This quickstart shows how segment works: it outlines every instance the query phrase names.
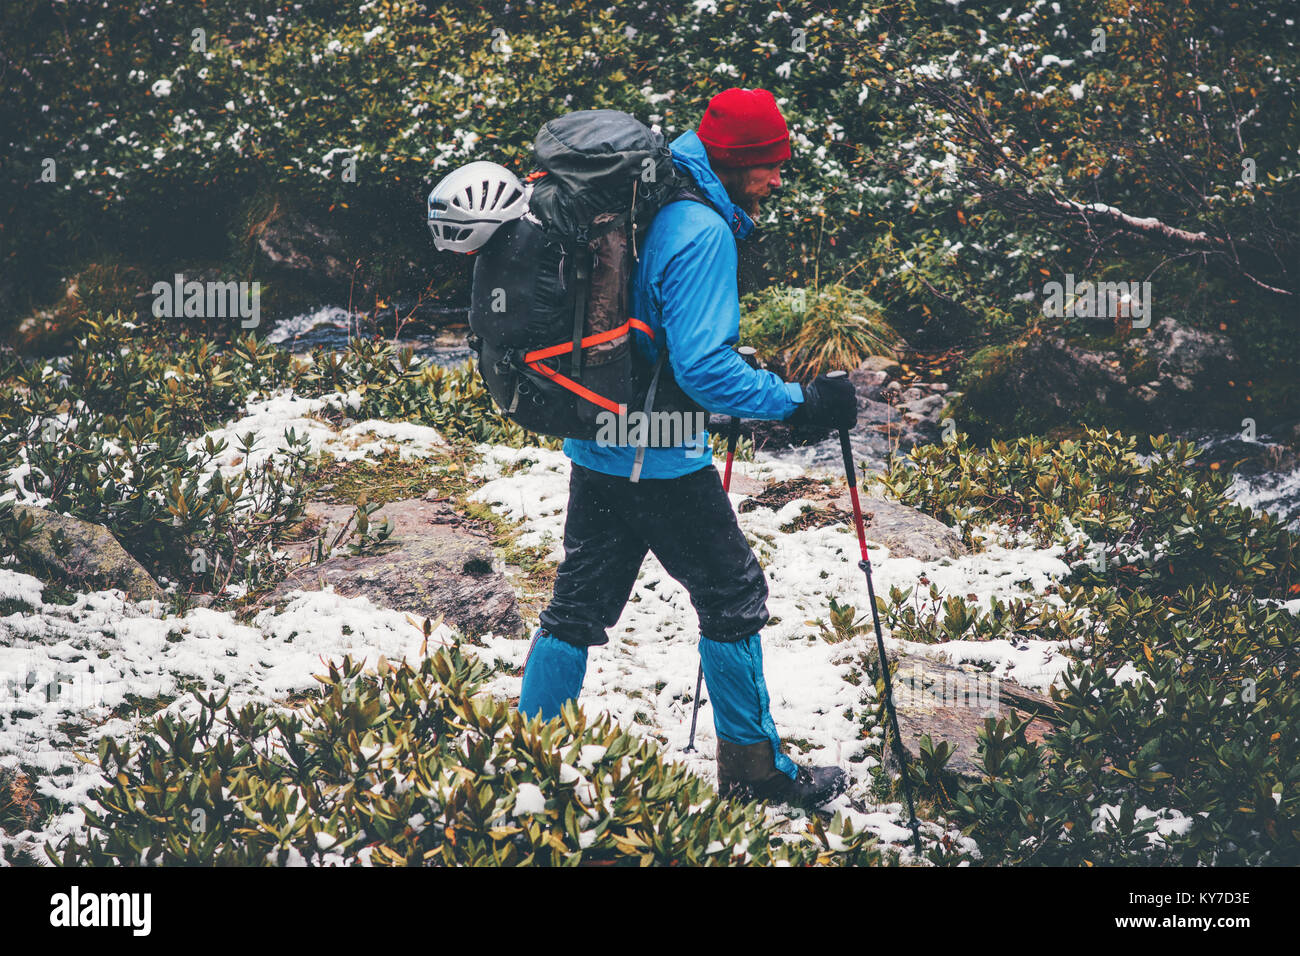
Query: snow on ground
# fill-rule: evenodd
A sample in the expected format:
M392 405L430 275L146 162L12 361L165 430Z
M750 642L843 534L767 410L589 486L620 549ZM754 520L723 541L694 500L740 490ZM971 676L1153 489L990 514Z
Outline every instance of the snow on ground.
M405 614L327 592L299 594L279 616L269 609L245 625L227 613L204 608L166 617L157 603L132 604L118 592L85 593L69 606L43 602L39 580L0 568L0 594L32 607L0 619L0 766L38 770L38 793L57 798L69 807L39 832L0 837L0 861L18 844L54 842L83 825L78 804L102 779L96 766L78 761L75 751L92 752L99 735L138 735L147 715L132 714L131 698L176 698L167 710L190 714L198 710L191 691L232 689L232 702L283 702L290 693L314 688L328 658L415 659L424 636ZM853 786L831 807L895 845L908 841L902 806L872 804L869 795L871 766L859 713L870 706L873 689L846 680L875 642L870 635L831 645L821 639L815 621L827 616L831 596L866 611L865 589L852 530L842 525L783 533L779 527L800 513L799 500L776 512L760 508L739 517L769 577L771 623L762 634L774 719L796 761L840 764L850 770ZM707 701L701 706L695 753L685 754L698 663L696 617L685 590L649 555L632 598L606 646L592 650L581 700L588 710L608 712L623 726L660 739L670 759L680 760L707 778L715 777L712 713ZM428 454L443 441L430 429L372 421L338 430L312 416L327 406L357 407L349 394L309 400L283 394L250 401L243 418L209 434L232 442L213 467L245 467L234 461L239 435L257 433L254 455L272 456L283 449L286 426L308 436L313 448L360 457L398 446L405 454ZM1060 547L1038 549L995 536L980 554L934 562L892 557L884 547L871 548L877 592L914 586L922 573L944 594L976 595L980 603L1036 594L1068 572ZM569 462L559 451L480 446L483 484L473 496L523 525L523 543L547 546L560 559ZM1061 648L1050 642L1028 640L906 645L907 650L986 664L993 674L1044 689L1068 662ZM529 641L488 637L476 654L501 667L488 688L499 696L517 698L520 679L510 675L524 662ZM767 482L803 473L796 463L770 461L736 464L739 473ZM452 636L444 624L434 639Z
M364 598L347 599L331 591L298 594L279 615L270 608L243 625L229 613L199 608L180 616L163 616L157 602L132 603L117 590L82 594L69 606L42 602L40 581L27 575L0 568L0 594L18 597L38 613L13 613L0 620L0 767L38 769L37 792L71 805L40 834L0 835L0 860L9 843L56 841L84 822L77 805L92 788L105 782L96 766L78 761L76 750L92 751L99 736L132 737L145 721L133 719L131 698L177 698L166 710L191 716L199 709L190 692L232 691L231 704L283 702L288 695L320 686L312 675L326 673L325 662L349 654L373 666L381 654L391 660L418 659L424 633L403 613L376 607ZM451 641L455 632L443 625L431 635L430 641ZM69 738L68 729L76 727L77 739Z
M224 426L211 430L188 444L192 453L201 454L209 442L226 441L226 448L212 461L227 476L239 475L246 468L254 470L285 454L290 445L287 436L291 431L299 441L306 440L313 454L324 452L348 461L379 455L391 449L399 451L402 458L428 456L446 447L446 442L434 428L409 423L368 420L337 429L315 416L328 409L350 410L361 407L361 394L354 390L345 393L337 392L317 398L300 397L289 391L279 392L266 398L251 397L246 403L244 416ZM254 438L250 445L244 440L251 434Z

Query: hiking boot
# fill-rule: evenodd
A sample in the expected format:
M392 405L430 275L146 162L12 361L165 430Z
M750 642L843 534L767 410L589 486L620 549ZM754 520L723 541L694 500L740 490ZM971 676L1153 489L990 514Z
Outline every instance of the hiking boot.
M738 799L765 801L810 809L819 807L845 791L848 782L846 773L838 767L798 767L794 780L776 768L772 744L767 741L749 745L740 745L719 739L717 747L719 790L723 796Z

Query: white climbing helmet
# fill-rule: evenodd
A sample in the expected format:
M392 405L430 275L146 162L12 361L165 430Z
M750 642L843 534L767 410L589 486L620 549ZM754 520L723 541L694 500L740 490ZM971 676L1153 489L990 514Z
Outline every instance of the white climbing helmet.
M530 193L510 170L494 162L476 161L456 169L441 180L430 193L428 199L428 225L438 250L470 253L482 247L502 223L521 217L526 210Z

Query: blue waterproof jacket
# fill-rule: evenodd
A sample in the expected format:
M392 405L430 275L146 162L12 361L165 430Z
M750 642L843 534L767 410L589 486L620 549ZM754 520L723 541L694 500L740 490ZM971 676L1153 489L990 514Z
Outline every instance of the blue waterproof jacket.
M753 220L731 200L710 165L703 145L694 131L686 131L669 144L675 165L690 176L716 209L689 200L672 203L659 210L645 238L632 288L632 314L654 329L654 340L637 330L634 344L649 361L657 359L661 343L666 343L673 374L684 392L707 411L750 419L785 420L804 399L800 385L786 382L772 372L752 369L734 349L739 337L738 242L754 230ZM675 478L709 466L713 460L707 432L681 446L645 448L641 479ZM563 450L571 460L594 471L626 477L631 475L637 449L633 445L603 446L592 440L566 439Z

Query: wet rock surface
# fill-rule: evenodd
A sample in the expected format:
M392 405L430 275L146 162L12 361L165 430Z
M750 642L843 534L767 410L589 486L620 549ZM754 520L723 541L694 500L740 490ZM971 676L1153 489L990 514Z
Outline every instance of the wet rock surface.
M489 533L476 528L446 501L409 499L385 504L370 520L376 524L387 518L395 527L389 538L362 555L338 554L316 564L300 564L260 603L268 605L286 600L295 589L319 590L330 584L337 593L350 597L367 596L377 605L435 619L440 617L470 637L486 634L522 636L524 627L512 586L494 560ZM327 548L355 510L351 506L312 502L307 505L308 518L315 520ZM299 561L309 560L315 539L294 544L287 549Z
M911 507L875 494L860 494L865 532L869 544L882 545L888 549L890 558L914 558L925 561L957 557L970 552L956 531L933 518ZM778 510L793 501L803 499L809 502L808 509L782 529L790 531L842 523L853 526L852 501L842 482L827 483L813 477L802 477L775 483L741 503L738 508L742 514L760 508Z
M889 356L870 356L848 374L858 397L858 422L849 435L856 465L865 461L870 470L883 470L891 458L905 453L917 445L933 443L942 439L944 412L950 402L960 397L960 392L950 392L947 385L916 380L903 384L903 368L899 361ZM754 443L757 458L793 462L816 473L843 475L843 464L838 435L824 430L794 429L782 422L742 421L741 434ZM724 430L729 420L726 416L711 416L710 428L716 431Z
M958 665L912 655L899 655L892 679L895 706L904 747L910 758L919 759L921 738L928 734L934 744L947 740L955 749L945 768L963 777L977 779L983 775L983 767L978 755L978 736L987 718L1002 719L1033 717L1026 729L1026 739L1039 743L1052 732L1060 708L1048 697L1007 680L995 680L972 665Z

